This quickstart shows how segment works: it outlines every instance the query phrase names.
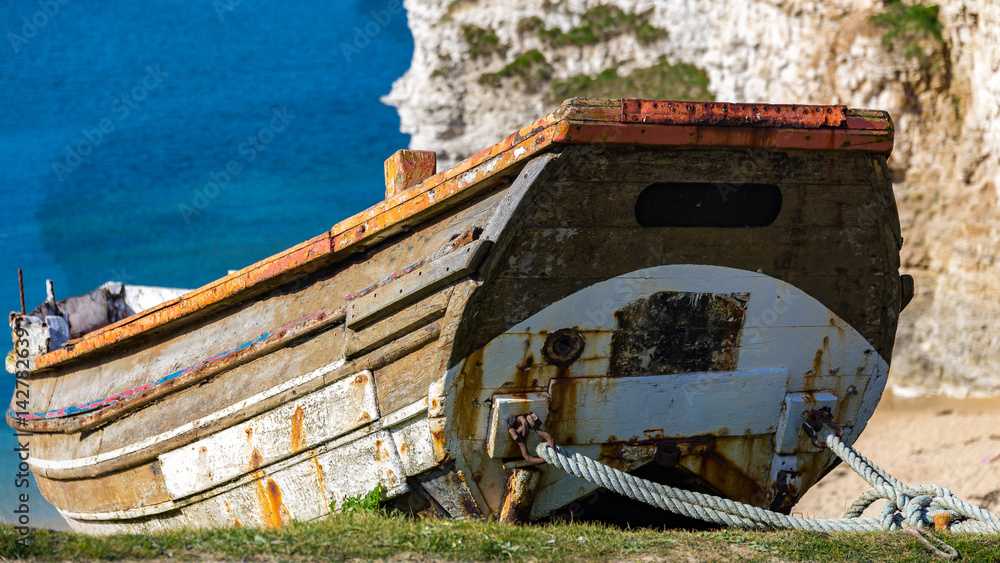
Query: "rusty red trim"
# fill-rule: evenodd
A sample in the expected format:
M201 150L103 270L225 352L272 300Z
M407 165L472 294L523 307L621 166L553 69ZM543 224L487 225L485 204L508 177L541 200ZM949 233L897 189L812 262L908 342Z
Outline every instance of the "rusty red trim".
M646 146L708 147L715 148L764 148L820 150L856 150L888 154L892 148L892 135L883 131L836 129L790 129L747 127L679 126L661 127L642 124L622 125L583 123L565 123L553 140L557 143L578 144L629 144Z
M77 343L35 358L35 370L45 369L206 309L253 288L256 284L294 271L304 265L326 257L332 263L333 256L378 233L400 226L404 221L420 221L429 211L446 209L441 203L489 178L497 176L557 143L626 143L644 145L793 148L828 150L858 150L888 154L892 147L892 125L885 113L847 109L843 106L803 106L760 104L729 104L713 102L679 102L648 100L612 100L572 99L553 112L460 163L333 226L329 232L187 294L84 336Z
M705 125L804 128L841 127L847 119L847 107L842 105L828 105L824 106L806 105L727 103L719 102L697 102L627 99L622 99L621 104L621 122L672 125Z

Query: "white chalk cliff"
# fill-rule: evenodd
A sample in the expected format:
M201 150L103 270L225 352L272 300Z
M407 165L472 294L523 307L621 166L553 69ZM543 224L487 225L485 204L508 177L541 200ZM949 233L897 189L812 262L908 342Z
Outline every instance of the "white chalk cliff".
M896 145L890 161L903 227L903 272L914 275L917 295L901 316L890 384L899 392L975 396L1000 394L1000 217L998 213L1000 158L1000 5L991 0L942 0L936 18L941 34L901 17L884 24L870 16L892 12L893 7L876 0L662 0L506 0L405 0L416 47L410 68L385 99L399 110L403 131L412 135L411 148L435 150L446 165L494 143L557 106L559 94L588 88L599 93L603 79L632 76L640 93L648 90L665 69L681 69L707 78L707 92L718 101L835 104L889 110L896 124ZM886 32L900 32L884 40Z

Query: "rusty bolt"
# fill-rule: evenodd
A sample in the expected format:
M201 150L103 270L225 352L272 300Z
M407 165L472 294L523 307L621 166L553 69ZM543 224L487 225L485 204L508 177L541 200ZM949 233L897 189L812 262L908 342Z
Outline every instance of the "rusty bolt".
M656 445L656 449L654 455L654 462L664 467L673 468L679 463L681 454L680 450L675 444L667 442L668 443L660 443Z
M542 353L548 362L554 365L561 366L569 365L578 359L582 354L585 344L585 340L582 334L575 329L569 328L565 328L553 332L549 334L543 346Z

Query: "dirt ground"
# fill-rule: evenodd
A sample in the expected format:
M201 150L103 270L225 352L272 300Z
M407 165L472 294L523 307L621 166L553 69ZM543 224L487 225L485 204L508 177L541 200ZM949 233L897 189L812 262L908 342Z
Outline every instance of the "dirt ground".
M855 445L861 453L906 484L937 484L948 488L959 497L995 512L1000 512L1000 399L898 398L887 392L862 435ZM793 515L808 517L840 517L851 503L868 486L851 470L842 464L810 490L793 509ZM880 501L865 514L876 515Z

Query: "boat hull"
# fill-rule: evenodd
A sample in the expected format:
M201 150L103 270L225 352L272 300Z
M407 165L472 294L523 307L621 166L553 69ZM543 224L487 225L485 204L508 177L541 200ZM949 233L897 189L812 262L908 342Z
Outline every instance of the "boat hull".
M596 489L555 469L529 465L506 433L507 417L534 412L557 442L622 470L784 512L835 463L830 454L811 445L800 426L808 411L828 407L852 443L863 429L885 387L898 314L905 298L898 270L901 239L884 152L774 146L638 146L623 142L571 142L469 178L470 189L440 205L419 211L405 229L385 229L362 245L323 258L323 240L308 241L285 254L257 284L202 311L148 326L133 343L33 359L31 416L9 416L12 426L32 431L30 464L43 493L78 531L99 534L213 526L274 526L322 517L381 483L394 503L416 513L531 521L561 515Z

